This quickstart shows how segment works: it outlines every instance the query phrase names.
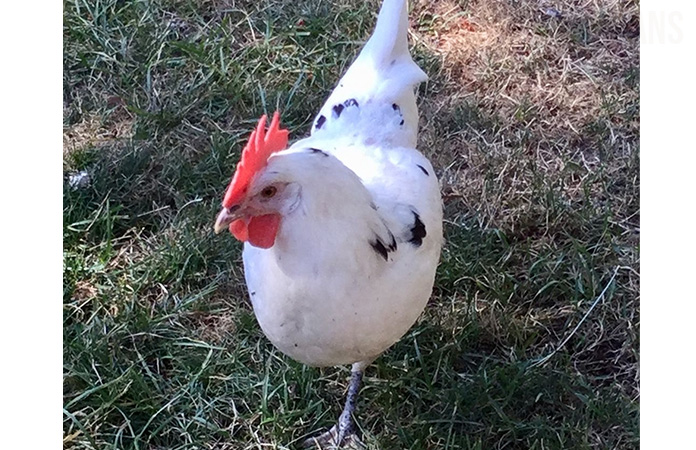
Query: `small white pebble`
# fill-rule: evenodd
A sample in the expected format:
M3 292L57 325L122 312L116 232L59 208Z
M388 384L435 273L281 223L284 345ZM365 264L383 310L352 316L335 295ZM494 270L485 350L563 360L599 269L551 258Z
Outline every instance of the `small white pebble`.
M91 177L87 171L81 171L74 174L70 175L68 179L69 185L72 189L78 189L87 187L91 182Z

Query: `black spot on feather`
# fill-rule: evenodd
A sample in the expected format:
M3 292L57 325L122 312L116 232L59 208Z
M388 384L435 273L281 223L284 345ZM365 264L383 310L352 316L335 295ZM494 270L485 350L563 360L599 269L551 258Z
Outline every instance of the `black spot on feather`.
M376 241L369 242L374 251L379 255L386 261L388 260L388 250L380 240L376 240Z
M310 151L314 154L320 154L326 157L327 157L330 155L322 150L315 148L309 148L309 152Z
M399 106L395 103L392 104L392 109L397 113L398 113L401 118L399 125L403 127L404 123L403 115Z
M344 105L339 103L340 104L336 104L333 108L333 114L336 118L340 117L341 114L344 108L345 108Z
M429 174L427 170L422 166L418 164L417 165L426 176L429 176Z
M317 120L315 126L318 130L319 129L323 126L326 121L326 117L324 115L320 115Z
M386 243L379 237L375 236L374 240L370 241L370 244L374 251L379 255L386 261L388 261L388 254L393 251L397 250L397 244L395 239L391 231L389 234L390 242Z
M410 230L411 234L411 239L408 239L410 243L417 247L419 247L422 243L423 238L425 238L427 234L425 226L421 220L418 214L414 211L414 223Z
M397 245L396 240L394 236L391 232L389 232L389 236L391 240L391 242L388 248L390 251L394 251L397 249Z
M347 100L343 103L345 107L347 107L354 106L359 107L359 105L356 99L352 98Z

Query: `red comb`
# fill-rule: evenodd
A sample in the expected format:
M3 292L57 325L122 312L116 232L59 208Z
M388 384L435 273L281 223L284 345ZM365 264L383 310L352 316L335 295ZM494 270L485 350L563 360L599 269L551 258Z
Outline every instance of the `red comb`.
M268 132L264 134L267 116L263 115L259 121L256 128L252 133L247 144L244 149L231 182L226 192L222 205L227 208L239 203L245 196L252 178L260 170L265 167L270 156L274 153L286 148L288 143L288 130L279 128L279 114L277 110L273 116Z

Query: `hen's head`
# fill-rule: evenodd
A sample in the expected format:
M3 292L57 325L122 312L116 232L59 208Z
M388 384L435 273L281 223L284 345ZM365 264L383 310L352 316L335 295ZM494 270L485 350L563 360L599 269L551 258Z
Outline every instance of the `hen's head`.
M274 243L279 228L282 215L295 204L298 194L298 187L281 172L267 170L269 161L273 154L286 148L288 143L288 131L279 128L279 115L276 111L268 129L265 133L266 115L262 117L244 149L239 163L227 190L214 227L216 234L226 228L239 240L261 248L270 248Z

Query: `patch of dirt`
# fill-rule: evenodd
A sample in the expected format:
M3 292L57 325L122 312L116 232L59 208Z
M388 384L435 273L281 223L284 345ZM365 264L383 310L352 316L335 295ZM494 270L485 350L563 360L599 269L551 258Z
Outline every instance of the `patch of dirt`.
M84 302L96 298L97 293L97 289L89 281L81 280L76 283L72 296L72 298L80 302Z
M219 345L229 340L229 336L235 333L236 329L236 317L232 314L206 314L200 316L197 321L198 326L197 331L198 336L204 341L215 345Z
M559 201L569 205L583 202L587 195L601 200L604 186L587 182L600 170L624 170L638 143L638 90L633 80L639 67L639 41L634 31L638 18L638 6L631 2L593 2L569 0L557 2L505 2L444 0L437 2L418 1L411 13L414 42L441 57L438 73L430 73L431 81L420 106L423 120L420 149L438 149L430 154L435 166L445 168L440 175L445 197L461 203L460 209L478 211L487 223L503 227L514 227L520 216L535 214L533 198L541 183L555 187L560 196ZM617 211L621 220L633 211ZM603 152L612 158L602 158Z
M113 109L105 116L95 113L86 116L76 124L63 128L63 152L64 156L76 150L88 147L100 147L115 141L126 140L132 138L133 134L134 117L125 107L124 101L120 97L112 96L105 99L105 105Z

